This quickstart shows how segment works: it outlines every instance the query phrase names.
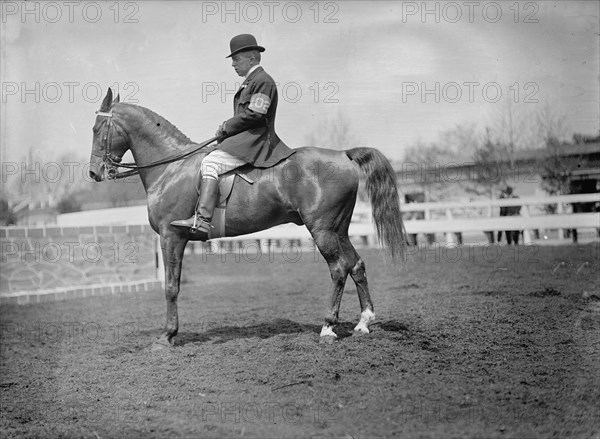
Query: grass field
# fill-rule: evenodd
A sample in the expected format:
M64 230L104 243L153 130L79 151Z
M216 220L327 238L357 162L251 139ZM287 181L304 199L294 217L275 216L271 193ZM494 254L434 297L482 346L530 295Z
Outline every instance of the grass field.
M180 331L173 350L150 352L150 345L165 323L165 304L162 290L142 295L91 298L27 306L3 306L1 355L2 437L265 437L398 437L599 438L600 432L600 308L599 249L597 244L554 247L485 247L412 251L405 265L397 270L385 266L381 252L362 250L378 318L369 336L349 336L359 317L358 297L352 281L348 282L335 344L319 344L318 336L330 290L329 270L313 253L261 255L235 255L186 256L180 304Z

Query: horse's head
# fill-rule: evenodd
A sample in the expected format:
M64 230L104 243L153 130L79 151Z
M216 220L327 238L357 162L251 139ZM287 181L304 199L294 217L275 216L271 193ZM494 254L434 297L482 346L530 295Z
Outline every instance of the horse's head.
M100 108L96 113L97 115L93 130L93 138L89 176L97 181L101 181L106 178L111 179L116 175L116 167L129 147L127 135L115 119L116 113L113 112L113 105L119 103L119 95L113 100L112 90L109 88Z

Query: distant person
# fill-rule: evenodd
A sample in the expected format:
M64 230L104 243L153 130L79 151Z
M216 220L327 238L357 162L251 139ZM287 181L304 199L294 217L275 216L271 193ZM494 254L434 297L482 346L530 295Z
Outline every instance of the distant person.
M582 194L595 193L599 192L598 181L594 182L593 180L582 180L571 183L570 192L572 194ZM580 202L576 203L572 203L572 213L583 213L598 212L598 205L594 202ZM568 229L567 233L572 235L573 244L578 242L578 232L576 228L574 229ZM597 233L600 237L600 228L597 228Z
M518 216L520 213L521 206L507 206L500 208L500 216ZM507 244L510 245L513 243L518 246L520 230L506 230L504 232L506 236ZM499 199L510 199L517 198L519 197L513 194L513 188L507 185L505 189L501 193ZM502 230L498 234L498 242L501 242L502 236Z
M403 212L404 220L415 220L424 219L424 212L416 212ZM409 245L418 245L417 234L408 234L408 241ZM405 203L408 204L416 202L416 200L409 195L405 195Z

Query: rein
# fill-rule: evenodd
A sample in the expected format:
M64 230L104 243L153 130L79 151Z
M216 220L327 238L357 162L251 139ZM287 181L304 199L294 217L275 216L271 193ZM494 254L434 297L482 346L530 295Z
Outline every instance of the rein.
M111 152L112 138L113 113L97 111L96 114L99 116L108 118L107 123L107 130L102 141L105 145L103 157L103 160L107 173L108 180L124 178L139 174L139 170L153 167L174 162L180 160L196 153L200 150L208 146L220 137L214 137L203 142L191 148L147 164L143 165L138 165L134 163L120 163L120 158L115 158ZM123 172L116 171L119 167L131 169Z

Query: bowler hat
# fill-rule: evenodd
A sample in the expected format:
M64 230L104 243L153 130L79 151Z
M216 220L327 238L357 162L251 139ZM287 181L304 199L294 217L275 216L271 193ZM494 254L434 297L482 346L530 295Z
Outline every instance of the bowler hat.
M260 52L264 52L265 48L261 46L257 45L256 39L253 35L249 34L241 34L232 38L230 42L230 47L231 53L226 58L230 57L240 52L250 50L257 50Z

